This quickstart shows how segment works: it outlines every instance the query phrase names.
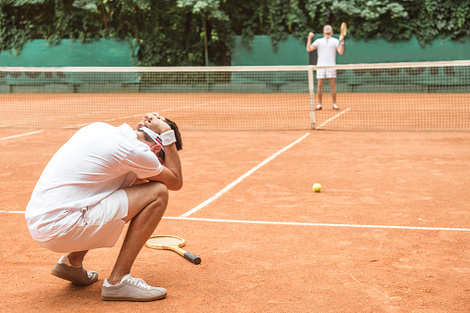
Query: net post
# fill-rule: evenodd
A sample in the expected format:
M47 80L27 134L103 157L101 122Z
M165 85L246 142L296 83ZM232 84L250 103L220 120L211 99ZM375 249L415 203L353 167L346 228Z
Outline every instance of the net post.
M309 91L310 109L311 125L311 129L315 129L316 122L315 117L315 106L314 95L314 78L313 74L314 66L310 65L307 70L308 70L308 85Z

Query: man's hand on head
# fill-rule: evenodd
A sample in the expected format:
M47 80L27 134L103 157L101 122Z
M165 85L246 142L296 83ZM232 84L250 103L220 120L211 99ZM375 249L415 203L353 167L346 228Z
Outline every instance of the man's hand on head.
M155 132L160 134L171 130L171 127L164 121L164 117L160 116L158 113L154 112L155 113L149 113L145 114L143 120L138 124L138 128L146 126Z

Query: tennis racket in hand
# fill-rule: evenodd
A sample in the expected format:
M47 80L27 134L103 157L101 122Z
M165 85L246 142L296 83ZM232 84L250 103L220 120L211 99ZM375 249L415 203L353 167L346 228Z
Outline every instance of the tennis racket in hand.
M347 25L344 21L341 25L341 34L343 37L344 38L346 36L347 32Z
M193 254L186 251L182 248L185 244L185 240L179 237L170 235L153 235L146 241L146 246L150 248L164 250L171 250L179 254L191 262L197 265L201 263L201 258L196 256Z

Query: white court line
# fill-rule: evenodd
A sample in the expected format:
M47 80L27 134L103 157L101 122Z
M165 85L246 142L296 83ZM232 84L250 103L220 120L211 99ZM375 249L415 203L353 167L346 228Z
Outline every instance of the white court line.
M5 140L21 137L35 134L43 132L45 130L40 130L38 131L37 131L15 135L7 137L0 138L0 140Z
M210 198L194 208L187 212L181 215L180 217L187 217L196 212L215 200L246 178L254 172L287 150L307 137L311 133L307 133L292 143L275 153L244 174L228 185L220 191Z
M315 128L318 129L319 129L328 123L337 118L343 114L349 111L350 109L351 108L347 108L347 109L339 113L327 120L319 126Z
M163 219L172 220L179 220L201 222L227 223L250 224L273 225L296 226L328 227L335 228L355 228L378 229L386 229L409 230L441 231L470 232L470 229L466 228L437 227L404 226L386 225L372 225L350 224L319 223L284 222L268 221L257 221L241 220L219 219L198 218L184 217L165 217L164 215ZM24 214L26 211L10 211L0 210L0 213L11 214Z
M190 217L165 217L164 215L163 219L172 220L201 221L200 222L228 223L251 224L274 225L299 226L328 227L337 228L358 228L381 229L389 229L412 230L441 231L453 231L470 232L470 229L466 228L435 227L406 226L382 225L372 225L350 224L319 223L286 222L264 221L235 220L225 219L192 218ZM24 214L26 211L10 211L0 210L0 213L20 214Z
M364 228L387 229L393 229L416 230L439 231L455 231L470 232L470 229L466 228L431 227L407 226L379 225L372 225L350 224L317 223L286 222L264 221L233 220L225 219L215 219L183 217L162 217L165 219L178 220L201 221L206 222L229 223L253 224L276 225L301 226L327 227L340 228Z

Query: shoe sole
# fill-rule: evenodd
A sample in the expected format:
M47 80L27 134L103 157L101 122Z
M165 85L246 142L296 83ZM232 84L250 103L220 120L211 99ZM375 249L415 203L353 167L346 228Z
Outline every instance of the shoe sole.
M106 301L125 301L142 302L146 302L164 299L165 298L167 294L166 293L161 295L149 298L139 298L127 297L123 297L107 296L101 295L101 300Z
M86 284L84 284L78 281L73 277L61 271L58 271L54 269L52 269L51 274L55 276L64 280L70 281L73 284L79 286L85 286L90 285L94 283L98 280L98 277Z

